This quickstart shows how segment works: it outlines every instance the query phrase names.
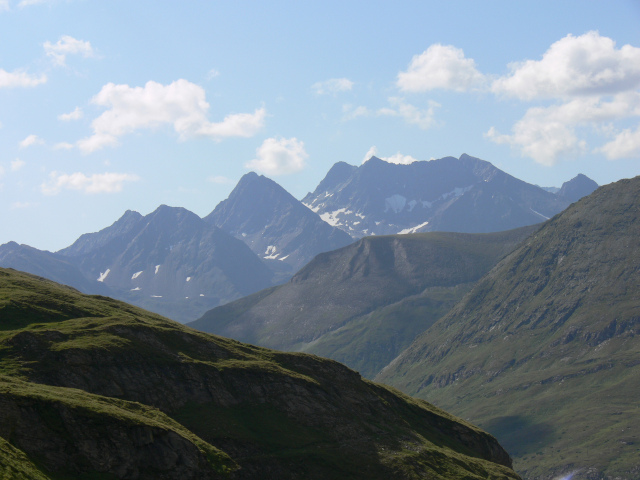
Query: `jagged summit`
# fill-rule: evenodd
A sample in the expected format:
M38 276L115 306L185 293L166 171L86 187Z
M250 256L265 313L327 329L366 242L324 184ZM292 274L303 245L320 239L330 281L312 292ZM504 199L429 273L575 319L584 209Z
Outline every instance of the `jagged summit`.
M578 174L577 176L563 184L557 194L561 197L572 203L577 201L583 197L589 195L598 188L598 184L583 174Z
M332 169L314 192L304 197L303 202L324 220L357 238L361 236L429 231L450 231L476 233L501 231L542 222L559 212L569 204L567 200L517 179L498 169L489 162L463 154L459 158L449 157L428 161L419 161L406 165L393 164L374 157L358 167L340 167L339 175Z
M220 203L204 220L209 223L217 226L244 242L259 256L277 270L287 267L286 276L289 276L319 253L344 246L352 241L348 235L324 222L273 180L252 172L243 176L227 199Z

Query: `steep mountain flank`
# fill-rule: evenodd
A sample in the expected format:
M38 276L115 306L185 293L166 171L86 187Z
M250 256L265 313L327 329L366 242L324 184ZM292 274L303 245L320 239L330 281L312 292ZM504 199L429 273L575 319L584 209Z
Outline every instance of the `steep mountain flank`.
M358 374L337 363L309 355L280 353L201 333L138 308L104 297L83 295L73 289L14 270L0 269L0 464L11 478L50 479L73 478L168 478L389 479L519 479L511 469L509 456L491 436L427 403L406 396L387 387L362 380Z
M319 255L287 283L213 309L189 326L205 331L272 348L305 351L332 358L360 371L365 376L372 377L435 320L448 311L479 278L537 227L526 228L494 234L468 234L435 232L422 234L368 237L341 249ZM406 314L410 310L421 314Z
M488 162L463 154L460 158L446 157L438 160L415 162L408 165L392 164L373 157L357 168L343 163L336 163L315 191L304 197L303 202L326 221L357 238L368 235L441 231L480 233L502 231L542 222L568 206L581 188L574 189L568 197L560 196L517 179L498 169Z
M602 187L552 219L491 271L446 316L432 326L375 378L427 400L481 425L496 435L515 456L516 467L526 478L549 479L575 471L574 479L610 478L633 479L640 475L640 413L636 405L640 386L640 176Z
M267 261L276 272L283 270L283 266L287 267L286 278L306 264L318 253L336 249L352 243L351 237L344 232L322 221L318 215L312 212L274 181L251 172L243 176L228 198L219 204L204 220L223 229L246 243L256 254Z

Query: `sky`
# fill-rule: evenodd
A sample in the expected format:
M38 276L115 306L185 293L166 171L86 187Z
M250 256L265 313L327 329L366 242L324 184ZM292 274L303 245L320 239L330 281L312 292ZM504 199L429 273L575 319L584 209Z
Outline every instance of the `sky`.
M67 246L83 233L97 231L113 223L128 209L147 214L164 204L188 209L203 217L228 195L242 176L252 170L271 178L299 199L315 188L336 161L359 165L372 154L398 164L466 154L486 160L517 178L543 186L558 186L582 172L601 185L640 174L640 1L401 1L242 1L0 0L0 244L13 241L53 252Z

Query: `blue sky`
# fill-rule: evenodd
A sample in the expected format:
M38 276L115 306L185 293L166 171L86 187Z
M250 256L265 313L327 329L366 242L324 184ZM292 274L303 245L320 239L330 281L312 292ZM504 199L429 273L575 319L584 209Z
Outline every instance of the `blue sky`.
M467 154L487 160L520 179L545 186L559 186L580 172L603 184L640 174L640 2L634 1L348 2L230 1L0 0L0 244L11 240L54 251L70 244L81 234L105 228L130 208L146 215L162 204L185 207L203 217L225 198L242 175L252 170L268 175L299 199L313 189L336 161L358 165L371 153L401 163Z

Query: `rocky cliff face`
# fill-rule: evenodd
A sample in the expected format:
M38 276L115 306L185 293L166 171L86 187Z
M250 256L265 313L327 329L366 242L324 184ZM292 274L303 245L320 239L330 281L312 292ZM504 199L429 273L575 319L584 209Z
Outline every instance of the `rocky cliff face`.
M0 270L0 398L0 437L14 449L0 457L16 471L37 468L42 478L106 472L116 478L263 478L450 478L461 475L469 478L516 479L507 454L490 435L424 402L414 400L386 387L362 380L358 374L337 363L308 355L280 353L201 333L144 311L106 298L86 297L70 289L7 270Z

